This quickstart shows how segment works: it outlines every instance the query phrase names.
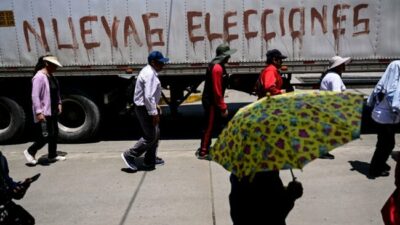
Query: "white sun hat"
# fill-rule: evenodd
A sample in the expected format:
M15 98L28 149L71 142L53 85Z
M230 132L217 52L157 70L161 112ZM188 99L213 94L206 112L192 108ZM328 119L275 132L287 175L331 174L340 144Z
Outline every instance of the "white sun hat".
M339 56L333 56L329 61L329 68L327 69L331 69L339 66L343 64L344 62L344 64L348 64L351 60L351 58L349 57L345 57L343 58Z
M62 64L58 61L57 57L53 56L47 56L43 58L43 60L51 63L59 67L62 67Z

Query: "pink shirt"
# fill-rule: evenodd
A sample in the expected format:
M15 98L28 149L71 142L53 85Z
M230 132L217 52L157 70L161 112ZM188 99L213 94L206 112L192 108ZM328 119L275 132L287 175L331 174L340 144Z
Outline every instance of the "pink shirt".
M37 122L36 117L37 114L42 113L46 116L50 116L52 115L51 110L50 87L49 83L46 73L45 75L42 71L38 71L32 79L32 107L34 115L34 121ZM58 92L58 103L61 104L60 92L59 94Z

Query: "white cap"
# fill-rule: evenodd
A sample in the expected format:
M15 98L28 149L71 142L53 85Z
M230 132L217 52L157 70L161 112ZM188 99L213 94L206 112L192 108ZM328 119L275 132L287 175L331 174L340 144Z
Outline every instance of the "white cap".
M57 57L53 56L47 56L43 58L43 60L51 63L59 67L62 67L61 63L58 61Z
M348 57L343 58L339 56L333 56L329 61L329 68L327 69L331 69L341 65L344 63L344 64L348 64L351 60L351 59L352 58Z

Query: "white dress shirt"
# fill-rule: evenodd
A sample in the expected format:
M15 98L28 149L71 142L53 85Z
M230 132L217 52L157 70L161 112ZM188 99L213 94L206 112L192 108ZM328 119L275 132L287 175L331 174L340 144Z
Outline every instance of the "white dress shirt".
M329 91L335 91L342 92L346 90L346 88L341 78L338 74L333 72L330 72L325 75L326 76L321 80L320 90Z
M161 84L158 78L158 74L151 65L146 65L140 72L137 78L133 100L136 106L145 106L147 110L149 115L158 115L157 106L161 97Z

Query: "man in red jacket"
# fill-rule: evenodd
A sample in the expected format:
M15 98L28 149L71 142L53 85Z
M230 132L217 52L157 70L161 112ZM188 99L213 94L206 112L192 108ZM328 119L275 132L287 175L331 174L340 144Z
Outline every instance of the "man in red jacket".
M261 85L263 86L264 92L260 93L258 93L259 97L260 98L266 96L266 93L269 93L271 95L275 95L284 93L286 91L281 89L283 84L283 80L278 70L281 68L283 59L287 58L286 56L282 55L280 51L276 49L274 49L267 51L267 55L266 53L267 59L267 66L262 72L259 79L260 79Z
M222 130L224 124L224 120L228 115L227 105L224 101L224 93L227 86L227 81L228 75L226 72L225 65L228 61L231 55L236 52L236 49L230 49L229 45L225 44L220 44L216 50L216 56L208 66L206 73L204 88L202 96L202 103L205 113L205 128L202 135L200 148L196 152L197 159L209 159L209 149L213 132L218 133Z

